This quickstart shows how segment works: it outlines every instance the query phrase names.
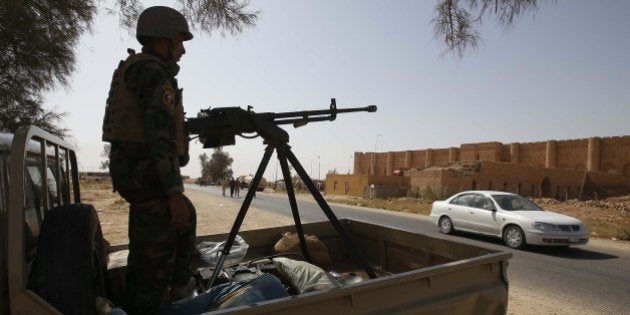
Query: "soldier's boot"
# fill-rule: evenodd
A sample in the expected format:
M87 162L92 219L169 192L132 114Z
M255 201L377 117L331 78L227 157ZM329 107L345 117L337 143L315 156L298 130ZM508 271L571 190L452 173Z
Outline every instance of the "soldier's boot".
M195 297L196 293L196 281L192 276L187 283L175 284L171 287L170 292L170 298L171 302L175 302L183 299Z

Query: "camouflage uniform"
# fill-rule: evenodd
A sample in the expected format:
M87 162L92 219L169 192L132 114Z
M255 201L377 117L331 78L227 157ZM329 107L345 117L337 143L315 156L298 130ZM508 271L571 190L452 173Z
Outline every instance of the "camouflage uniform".
M125 293L126 298L125 309L129 314L154 314L159 305L169 302L169 287L186 286L190 277L189 262L194 251L196 224L196 212L189 200L185 199L189 209L190 222L183 228L177 229L170 224L170 212L168 206L168 195L184 192L180 169L188 160L187 143L183 128L183 109L181 103L181 94L175 78L179 68L175 62L165 62L145 47L141 54L132 54L125 61L121 61L112 81L103 126L103 141L111 141L110 160L110 169L114 190L130 203L129 226L129 253L126 276Z

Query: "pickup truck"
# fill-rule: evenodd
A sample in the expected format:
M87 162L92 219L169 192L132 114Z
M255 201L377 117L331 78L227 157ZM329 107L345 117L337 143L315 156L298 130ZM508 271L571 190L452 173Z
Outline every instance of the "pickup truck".
M3 197L0 210L0 314L92 314L96 312L95 300L101 296L118 303L122 291L126 245L109 247L102 234L96 210L91 205L81 203L76 154L71 144L36 127L23 127L14 134L0 134L0 190ZM333 287L253 304L212 311L207 314L239 313L243 314L506 314L508 298L508 262L512 254L459 243L363 222L344 219L338 221L347 233L355 249L375 272L376 278L362 277L362 266L348 252L347 243L341 240L337 229L328 222L302 224L303 232L318 237L328 248L331 258L327 272L356 274L360 280ZM240 266L246 266L272 254L274 245L282 234L294 228L288 226L245 231L238 233L249 246ZM225 241L228 234L200 236L197 241ZM207 270L200 268L198 279L207 279Z
M249 189L252 181L253 177L252 175L243 175L238 177L241 189ZM256 191L264 191L267 185L267 180L263 177L260 182L258 186L257 188L256 186Z

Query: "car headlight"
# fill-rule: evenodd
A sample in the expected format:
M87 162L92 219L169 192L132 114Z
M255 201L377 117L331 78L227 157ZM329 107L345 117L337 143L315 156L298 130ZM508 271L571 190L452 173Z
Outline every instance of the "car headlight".
M541 222L535 222L531 224L534 229L545 231L554 231L558 230L558 227L556 225L552 224L545 223Z

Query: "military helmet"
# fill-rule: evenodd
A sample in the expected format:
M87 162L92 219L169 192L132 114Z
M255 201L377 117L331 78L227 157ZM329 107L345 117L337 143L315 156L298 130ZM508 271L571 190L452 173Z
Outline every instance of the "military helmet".
M185 40L189 40L193 38L192 34L189 30L188 24L184 16L178 11L172 8L164 6L154 6L146 9L141 13L138 19L136 34L136 37L141 44L143 44L141 37L175 38L178 34L182 34Z

